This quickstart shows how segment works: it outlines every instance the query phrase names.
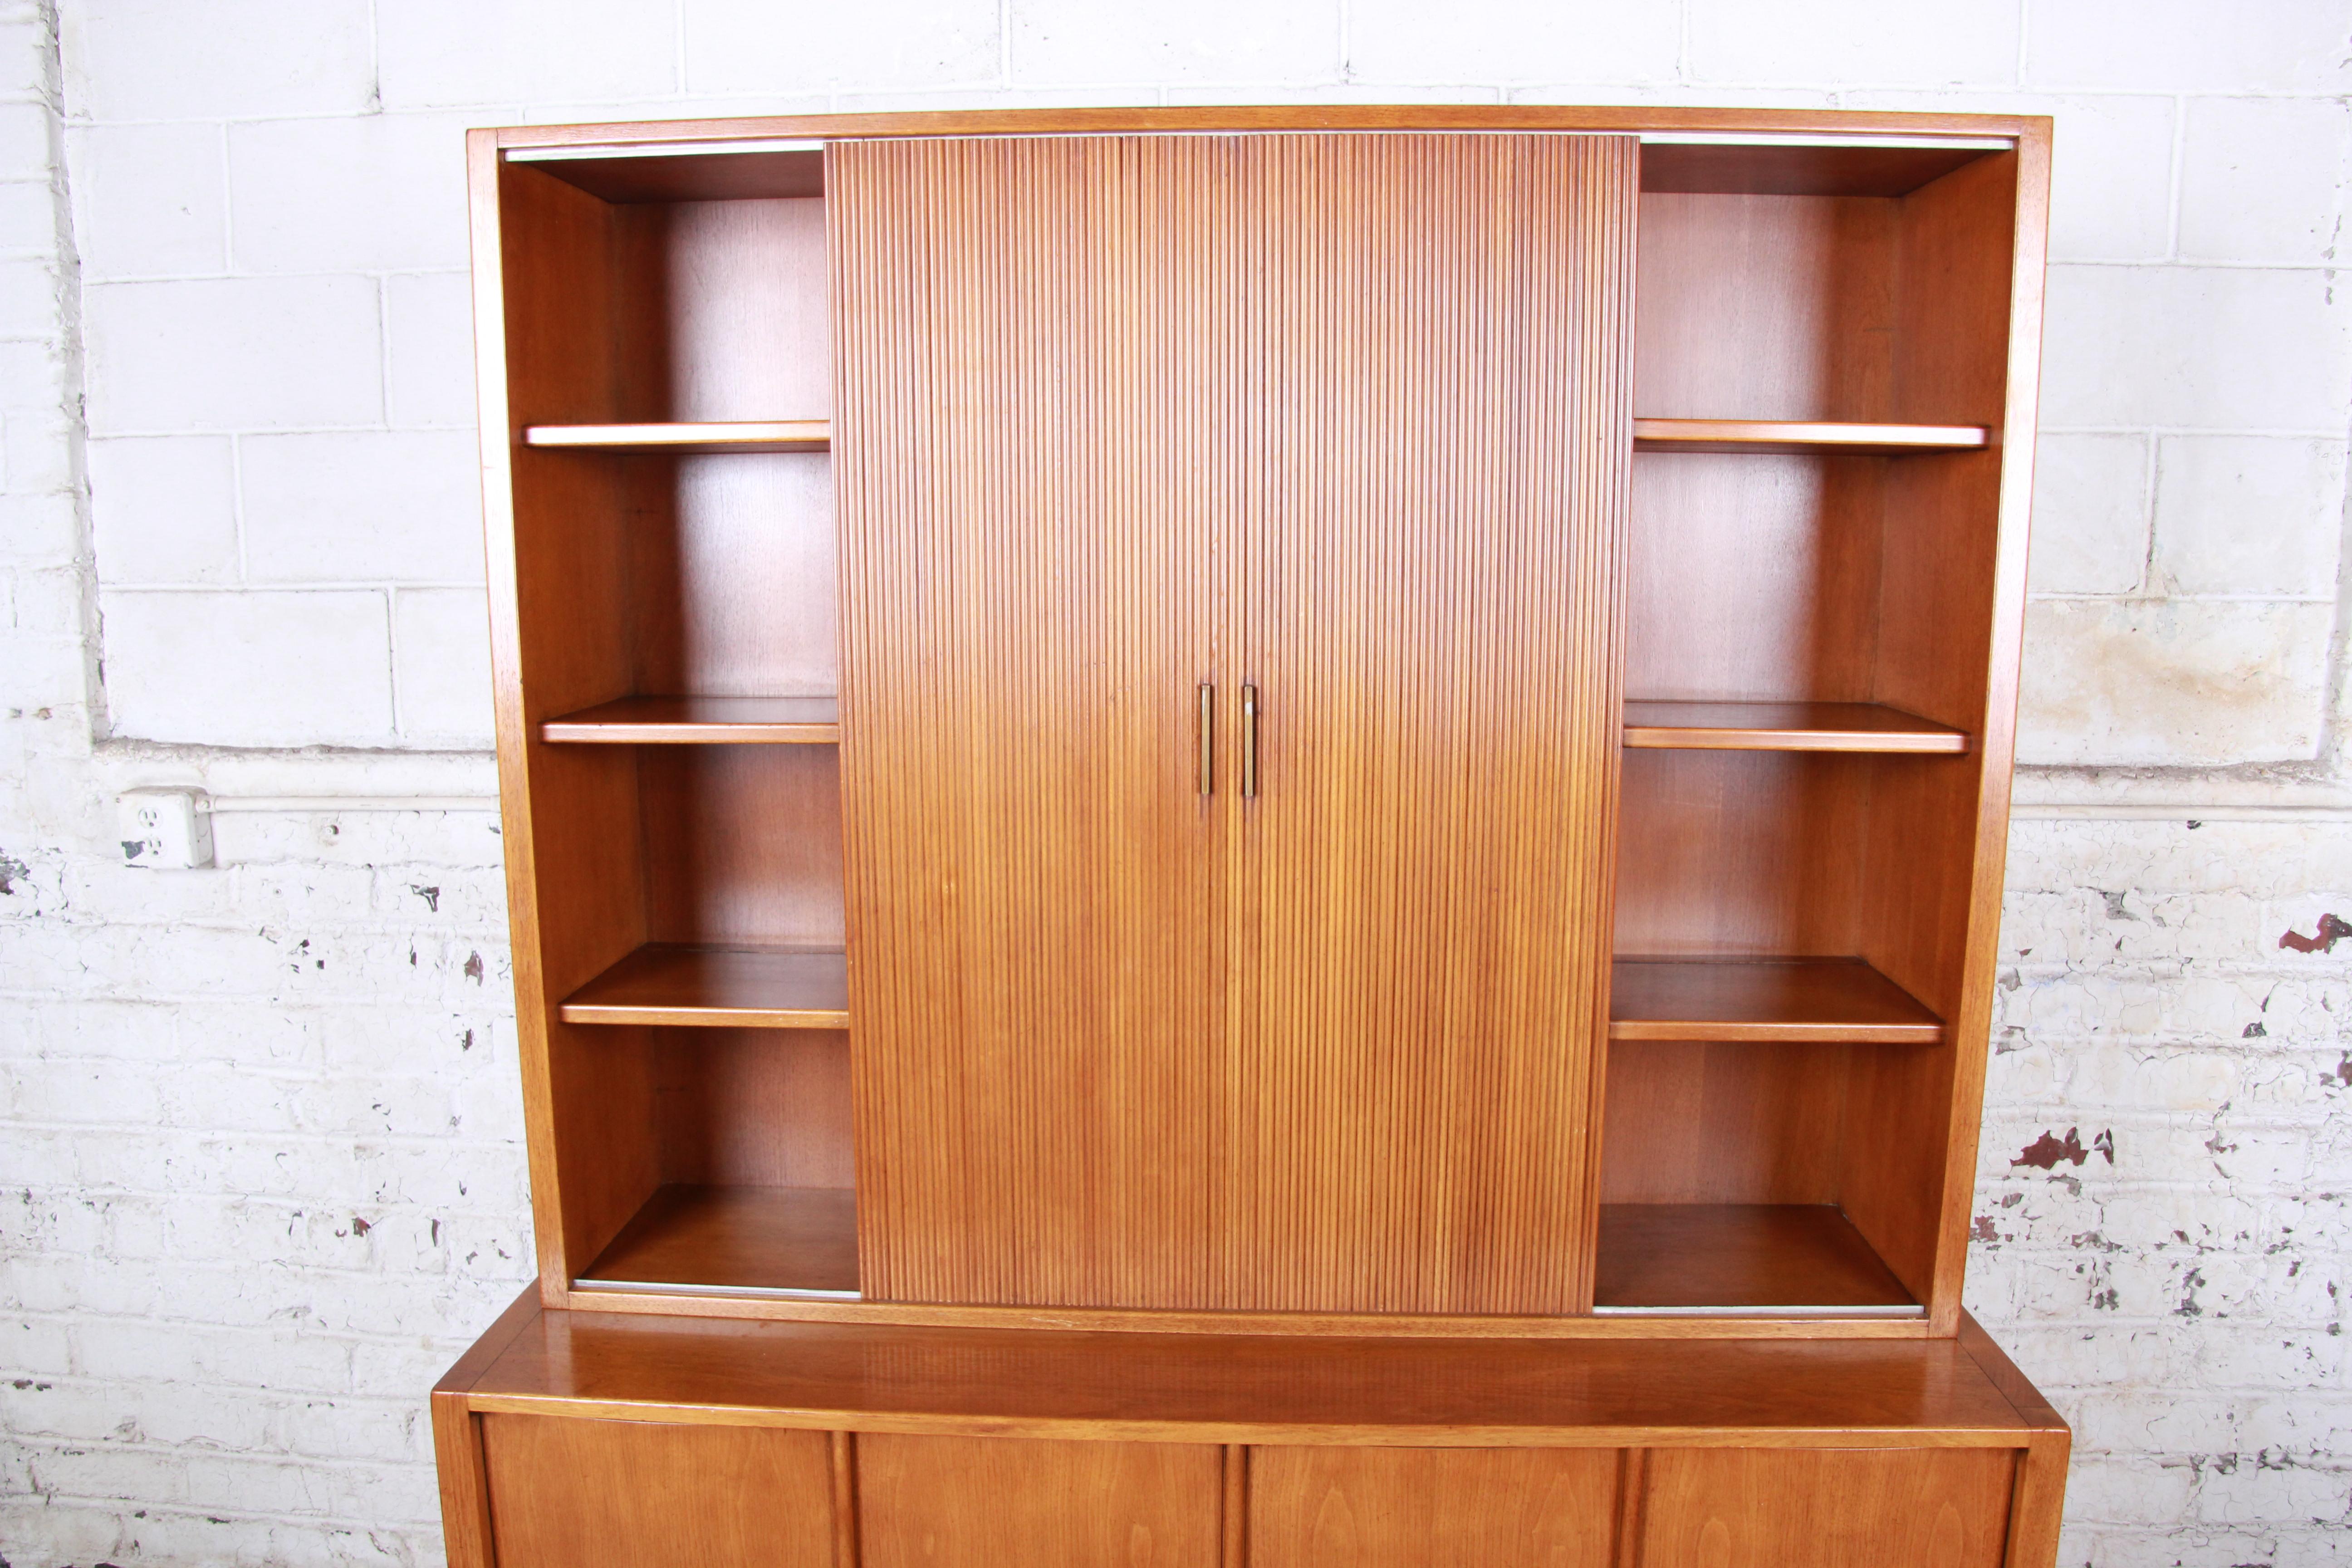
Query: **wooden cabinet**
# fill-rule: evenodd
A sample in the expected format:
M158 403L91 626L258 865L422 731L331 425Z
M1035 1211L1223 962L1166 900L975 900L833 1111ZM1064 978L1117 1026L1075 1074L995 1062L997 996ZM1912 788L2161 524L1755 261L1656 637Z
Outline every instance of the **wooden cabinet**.
M1960 1312L2011 759L2050 132L2042 120L1808 112L1322 107L900 115L476 132L469 142L497 714L540 1286L435 1396L453 1563L505 1563L689 1549L704 1561L1290 1563L2050 1563L2065 1427Z

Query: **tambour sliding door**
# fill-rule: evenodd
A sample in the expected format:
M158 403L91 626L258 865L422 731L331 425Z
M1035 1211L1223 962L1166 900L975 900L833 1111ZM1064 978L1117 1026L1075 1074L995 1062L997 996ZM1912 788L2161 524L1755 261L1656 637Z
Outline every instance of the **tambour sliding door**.
M1616 571L1631 448L1630 342L1636 152L1627 136L1277 137L1264 143L1263 501L1252 513L1243 663L1260 706L1258 795L1244 803L1234 856L1239 1073L1231 1084L1240 1197L1238 1279L1255 1306L1326 1310L1562 1313L1589 1300L1587 1097L1605 1016L1612 809L1617 738Z
M1222 1009L1216 805L1197 787L1196 689L1217 679L1221 605L1214 529L1237 479L1228 371L1214 356L1239 291L1226 142L1196 139L1063 138L852 142L830 147L826 177L836 305L835 468L845 558L844 763L863 1291L876 1299L1150 1305L1200 1299L1217 1228Z
M1603 1009L1615 723L1615 575L1631 433L1626 369L1634 157L1629 138L1363 134L836 142L827 153L837 342L834 447L845 558L844 771L865 1293L875 1299L1328 1310L1572 1311L1590 1292L1585 1108ZM1213 755L1204 780L1196 691L1214 688Z

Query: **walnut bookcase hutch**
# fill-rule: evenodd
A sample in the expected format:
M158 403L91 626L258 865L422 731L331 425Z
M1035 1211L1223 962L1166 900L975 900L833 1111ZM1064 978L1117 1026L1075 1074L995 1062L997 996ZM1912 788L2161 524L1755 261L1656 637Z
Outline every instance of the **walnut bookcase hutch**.
M469 143L498 727L540 1279L433 1395L450 1557L454 1565L1474 1564L2044 1567L2054 1556L2068 1432L1960 1308L2006 828L2040 317L2050 129L2042 119L1673 110L1320 108L954 113L479 131Z

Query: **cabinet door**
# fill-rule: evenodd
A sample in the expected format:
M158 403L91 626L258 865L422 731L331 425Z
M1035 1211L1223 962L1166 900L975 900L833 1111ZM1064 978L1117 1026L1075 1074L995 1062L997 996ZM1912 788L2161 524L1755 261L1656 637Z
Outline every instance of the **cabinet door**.
M827 1433L488 1414L481 1418L497 1568L833 1568L835 1549L831 1461Z
M860 1568L1218 1568L1223 1451L1213 1446L862 1435L857 1440Z
M1611 1568L1621 1455L1614 1449L1439 1449L1273 1447L1249 1452L1248 1562L1252 1568Z
M834 455L844 558L843 770L863 1289L869 1299L1147 1306L1199 1304L1215 1230L1223 1026L1217 858L1223 797L1200 792L1197 689L1219 679L1220 557L1212 525L1237 469L1226 426L1240 387L1214 350L1238 297L1231 138L1062 138L834 142L826 157L837 346Z
M1857 1450L1655 1450L1648 1456L1648 1484L1642 1510L1642 1568L1997 1568L2003 1561L2016 1450L1971 1448Z
M1237 882L1237 1293L1260 1307L1312 1310L1552 1313L1580 1310L1589 1296L1588 1121L1595 1044L1603 1032L1617 721L1618 566L1631 455L1630 323L1636 154L1631 138L1489 135L1271 137L1260 144L1265 253L1250 357L1264 365L1263 489L1250 517L1244 679L1259 693L1257 795L1244 802Z

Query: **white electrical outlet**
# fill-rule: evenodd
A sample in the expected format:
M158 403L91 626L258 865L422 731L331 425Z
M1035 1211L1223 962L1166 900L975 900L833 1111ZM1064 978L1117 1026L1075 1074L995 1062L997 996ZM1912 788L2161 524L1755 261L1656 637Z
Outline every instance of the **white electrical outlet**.
M182 789L135 789L122 793L118 800L121 845L126 865L161 869L205 868L212 865L213 850L209 811L197 792Z

